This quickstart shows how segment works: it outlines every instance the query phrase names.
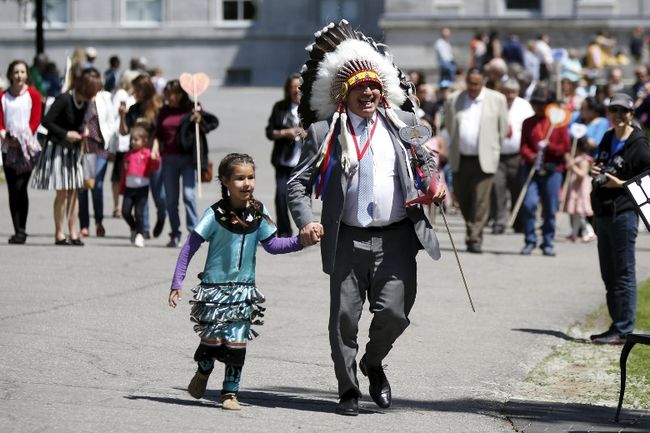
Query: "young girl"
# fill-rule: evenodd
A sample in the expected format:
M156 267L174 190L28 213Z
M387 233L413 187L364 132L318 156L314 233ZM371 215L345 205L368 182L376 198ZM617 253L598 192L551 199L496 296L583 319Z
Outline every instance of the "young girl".
M225 374L221 394L223 409L240 410L237 398L242 367L244 363L247 341L258 335L250 328L252 323L261 326L264 308L260 305L265 299L255 286L255 264L257 243L261 242L265 250L272 254L288 253L302 249L300 237L280 238L276 237L276 228L268 216L266 208L258 201L253 198L255 183L255 167L253 159L246 154L230 153L219 164L218 176L222 186L222 199L207 209L180 251L172 281L168 302L170 307L175 308L179 300L183 281L190 261L202 242L209 241L209 248L203 272L199 276L202 282L193 289L191 320L195 323L194 330L199 334L201 341L194 355L198 368L188 387L188 392L196 399L203 397L209 376L213 369L215 359L225 364Z
M566 238L574 243L580 233L582 233L582 241L589 242L597 238L592 227L585 217L593 215L590 196L592 188L591 179L589 175L589 171L593 160L588 153L590 148L587 139L583 137L577 143L575 158L572 160L567 153L567 167L568 171L567 176L571 176L569 183L569 188L564 211L569 214L571 226L571 234Z
M145 146L148 141L148 131L142 126L135 125L130 132L130 144L131 150L124 156L122 173L121 190L123 194L122 216L131 228L131 242L137 247L144 247L144 207L147 201L151 174L157 170L160 165L160 157Z

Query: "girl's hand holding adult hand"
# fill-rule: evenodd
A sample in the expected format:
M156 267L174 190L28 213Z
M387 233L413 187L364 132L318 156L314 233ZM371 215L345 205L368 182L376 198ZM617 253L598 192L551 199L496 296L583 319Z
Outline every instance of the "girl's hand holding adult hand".
M181 295L181 291L180 289L176 290L171 289L168 298L168 305L172 308L176 308L178 302L182 300Z

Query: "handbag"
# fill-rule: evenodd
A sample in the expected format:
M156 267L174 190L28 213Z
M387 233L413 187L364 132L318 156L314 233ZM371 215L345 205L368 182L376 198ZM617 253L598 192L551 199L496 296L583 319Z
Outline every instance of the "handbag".
M84 143L82 147L83 152L82 159L83 185L84 189L93 189L95 185L96 170L97 162L97 155L94 153L90 153L86 150L88 150L86 141L84 139Z
M204 183L208 183L212 181L214 175L213 172L213 165L212 161L208 160L206 169L202 169L201 172L201 182Z

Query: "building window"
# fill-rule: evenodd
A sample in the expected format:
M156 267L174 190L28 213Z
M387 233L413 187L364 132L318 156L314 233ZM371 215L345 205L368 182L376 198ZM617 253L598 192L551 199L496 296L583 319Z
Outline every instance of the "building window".
M162 20L162 0L125 0L125 20L127 23L140 24L145 24L160 23Z
M351 22L357 21L358 15L358 0L321 0L320 7L320 12L321 22L332 22L337 21L343 18Z
M221 13L220 15L221 21L228 22L249 22L255 20L256 16L256 5L254 0L221 0Z
M43 4L44 26L49 28L64 27L68 24L68 0L44 0ZM22 16L24 24L31 26L35 26L35 13L34 2L21 2L21 6L23 7Z
M511 10L541 10L541 0L505 0L506 5L506 9Z

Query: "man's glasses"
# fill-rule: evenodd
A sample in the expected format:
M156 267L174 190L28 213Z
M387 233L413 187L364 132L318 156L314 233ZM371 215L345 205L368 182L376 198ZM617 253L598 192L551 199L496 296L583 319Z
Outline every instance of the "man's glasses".
M630 112L631 111L623 107L614 106L612 107L608 107L607 110L609 113L614 114L626 114Z

